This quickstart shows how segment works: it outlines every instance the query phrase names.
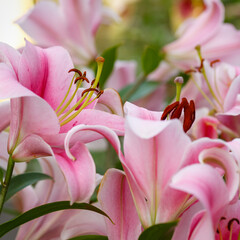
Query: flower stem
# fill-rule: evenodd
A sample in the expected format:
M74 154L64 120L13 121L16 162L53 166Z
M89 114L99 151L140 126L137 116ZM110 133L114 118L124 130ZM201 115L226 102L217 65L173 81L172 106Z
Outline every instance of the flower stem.
M5 199L8 189L12 175L14 167L15 162L13 161L15 160L13 160L11 155L9 155L7 170L6 172L5 179L3 183L0 195L0 214L1 214L3 207Z

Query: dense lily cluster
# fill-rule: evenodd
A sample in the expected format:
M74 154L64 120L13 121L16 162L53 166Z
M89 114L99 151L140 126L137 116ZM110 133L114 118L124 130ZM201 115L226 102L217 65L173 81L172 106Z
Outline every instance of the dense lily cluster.
M240 231L240 93L240 32L231 25L224 22L224 7L220 0L205 0L199 14L193 18L188 18L179 26L176 40L163 47L165 58L147 78L162 84L150 94L133 102L123 102L118 91L129 84L133 85L136 81L136 63L132 61L116 61L112 74L108 78L105 89L100 89L99 83L104 65L104 58L98 56L95 44L95 36L100 24L118 20L118 16L109 9L103 6L101 0L59 0L58 4L52 1L40 1L24 16L16 22L38 43L35 45L26 40L26 45L19 51L4 43L0 43L0 100L0 144L0 167L5 170L5 178L1 180L1 211L12 176L16 176L26 172L27 165L33 161L37 161L43 173L48 175L52 178L40 181L33 185L29 185L14 195L12 199L13 204L19 212L24 212L41 205L58 201L83 202L91 204L107 214L109 218L93 211L81 210L67 210L50 213L23 224L18 231L16 239L67 239L84 235L106 236L109 240L137 240L144 231L152 226L175 221L176 226L172 231L172 240L187 240L209 239L230 240L239 239ZM113 148L121 163L121 169L109 168L102 177L96 171L95 162L87 143L93 143L100 139L106 139ZM181 72L187 74L190 78L183 87L183 77L175 77L176 98L167 104L165 98L167 81ZM95 76L86 65L96 58L97 68ZM96 199L91 198L98 187Z

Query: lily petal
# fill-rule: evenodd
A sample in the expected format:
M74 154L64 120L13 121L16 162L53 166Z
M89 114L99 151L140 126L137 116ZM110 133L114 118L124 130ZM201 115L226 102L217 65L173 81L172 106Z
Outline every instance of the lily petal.
M16 144L22 140L29 134L35 134L39 135L50 134L58 134L60 126L57 117L55 113L52 109L49 104L39 97L24 97L11 100L11 121L10 126L9 149L10 153L15 148Z
M236 163L236 159L229 153L231 152L218 148L212 148L210 149L206 149L201 152L199 156L199 161L203 163L210 164L211 166L220 168L224 170L224 175L226 180L226 184L228 188L229 192L229 201L233 200L233 199L238 192L239 186L239 176L238 167Z
M109 221L109 219L105 218L107 229L109 239L118 239L133 240L138 239L141 232L141 226L140 221L137 214L128 184L126 177L123 172L115 169L109 169L105 174L99 189L98 199L102 207L102 210L106 212L110 217L113 220L114 224Z
M21 141L21 143L17 145L12 154L12 158L17 162L28 161L32 159L41 157L52 156L53 154L51 147L39 136L34 134L30 134L32 135L29 135Z
M80 142L76 142L70 149L71 153L75 160L74 161L68 157L64 151L60 150L54 150L56 159L66 179L68 187L69 194L71 199L71 203L78 201L88 201L93 193L95 186L95 178L96 170L94 162L90 153L87 148L84 144Z
M208 165L196 164L192 164L194 165L188 166L181 170L172 178L172 183L169 185L175 189L177 189L186 192L195 196L203 205L206 210L206 214L203 214L198 224L201 225L194 231L200 232L204 232L204 228L200 228L204 226L204 221L206 224L206 220L212 227L212 231L214 234L220 217L224 214L225 208L229 201L228 189L222 178L219 174L217 170Z

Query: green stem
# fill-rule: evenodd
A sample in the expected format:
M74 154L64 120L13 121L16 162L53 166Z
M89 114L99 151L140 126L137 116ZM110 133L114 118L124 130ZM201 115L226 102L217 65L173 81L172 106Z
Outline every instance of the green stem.
M7 170L6 172L5 179L3 183L0 195L0 214L1 214L3 207L5 199L8 189L12 175L14 167L15 162L13 161L15 160L13 160L11 155L9 155Z
M142 74L141 74L138 79L137 81L127 93L122 97L122 101L125 102L136 92L142 83L146 81L146 76Z

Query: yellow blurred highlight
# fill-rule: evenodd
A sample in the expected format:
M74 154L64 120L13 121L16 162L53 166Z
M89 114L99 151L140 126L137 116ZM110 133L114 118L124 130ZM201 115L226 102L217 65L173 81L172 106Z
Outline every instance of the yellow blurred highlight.
M115 1L111 0L104 0L103 2L109 6L116 12L120 15L124 14L125 11L127 11L128 5L134 3L138 1L139 0L113 0Z
M183 22L187 19L190 18L195 18L199 16L203 11L205 7L204 4L203 0L176 0L172 7L170 15L170 20L173 31L175 32L181 24Z
M24 40L25 36L28 40L30 38L22 31L20 27L17 24L13 23L29 10L28 9L33 6L33 0L0 0L0 14L1 18L0 25L0 41L8 44L15 48L19 48L25 45Z

